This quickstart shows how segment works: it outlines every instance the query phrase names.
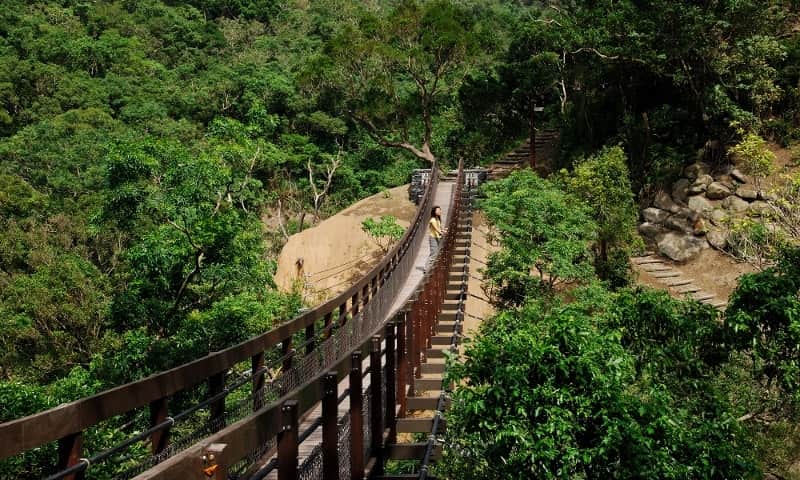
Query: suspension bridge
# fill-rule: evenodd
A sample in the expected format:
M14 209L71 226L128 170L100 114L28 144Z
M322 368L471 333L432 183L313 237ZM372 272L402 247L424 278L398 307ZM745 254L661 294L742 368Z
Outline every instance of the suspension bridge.
M0 459L55 445L58 453L48 480L96 478L144 479L366 479L431 478L429 467L441 454L440 436L444 430L449 387L445 382L446 352L457 352L465 310L472 229L472 200L478 177L462 169L441 178L436 164L424 179L424 188L414 220L404 236L376 266L342 294L257 337L177 367L113 389L27 417L0 424ZM102 451L86 451L84 442L102 422L122 418L137 426L133 433ZM447 230L435 261L429 262L427 224L432 205L441 205ZM414 473L392 474L385 469L390 460L412 460Z

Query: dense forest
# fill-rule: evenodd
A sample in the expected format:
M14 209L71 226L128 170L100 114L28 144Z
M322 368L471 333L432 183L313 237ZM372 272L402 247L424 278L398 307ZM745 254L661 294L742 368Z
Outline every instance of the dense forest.
M761 0L537 1L507 0L143 0L6 0L0 16L0 419L10 420L169 368L263 332L303 308L300 294L279 292L273 282L276 255L288 237L364 197L407 182L412 170L432 163L485 165L529 135L534 106L544 106L537 125L560 131L560 150L546 179L526 170L484 187L481 204L501 246L485 268L486 294L498 310L450 373L457 384L440 475L446 478L681 478L798 478L800 373L799 178L791 179L776 196L784 222L780 240L755 224L748 232L748 245L763 245L762 271L742 278L725 312L635 286L628 257L644 245L636 230L640 208L698 159L714 165L733 161L756 177L764 170L766 142L790 148L800 140L800 44L796 3ZM0 477L39 478L55 452L45 448L0 463ZM122 423L91 433L89 445L103 445L125 434Z

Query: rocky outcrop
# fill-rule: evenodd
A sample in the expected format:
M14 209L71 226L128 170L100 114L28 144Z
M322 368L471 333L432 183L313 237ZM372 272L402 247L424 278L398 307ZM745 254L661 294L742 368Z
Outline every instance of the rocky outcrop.
M680 262L686 261L692 258L701 252L707 245L706 240L692 235L681 234L676 232L668 232L656 236L656 241L660 252L673 260Z
M726 249L728 242L728 232L732 221L747 216L765 216L770 210L773 197L767 193L759 190L749 183L749 178L730 164L716 169L703 162L696 162L683 169L683 176L672 184L670 191L660 191L655 197L652 205L642 210L643 223L639 225L639 231L643 236L656 242L661 253L677 261L685 261L692 258L708 245L718 249Z

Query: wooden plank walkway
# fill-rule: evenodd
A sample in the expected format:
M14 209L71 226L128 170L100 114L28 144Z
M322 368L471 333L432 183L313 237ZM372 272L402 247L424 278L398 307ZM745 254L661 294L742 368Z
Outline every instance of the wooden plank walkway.
M401 308L417 289L424 275L430 252L429 242L426 237L414 260L414 266L402 285L388 314L384 320L390 319ZM453 182L440 181L435 192L433 204L442 208L442 224L446 224L449 217L449 208L452 195L455 186ZM322 441L322 427L317 427L298 447L298 463L301 467L305 460ZM299 430L300 434L310 428L322 415L321 403L317 405L305 418L300 421ZM350 404L348 395L339 405L338 410L339 419L349 414ZM349 377L345 376L338 386L337 392L339 396L349 388ZM264 478L273 480L277 480L277 467ZM266 465L276 459L274 450L270 456L263 461L262 466ZM366 375L362 381L365 392L370 384L370 375ZM362 362L362 370L366 372L369 365L369 359L367 355Z

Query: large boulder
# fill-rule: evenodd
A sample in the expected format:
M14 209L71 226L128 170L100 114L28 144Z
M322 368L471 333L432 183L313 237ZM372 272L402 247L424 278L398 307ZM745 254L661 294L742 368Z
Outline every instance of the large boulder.
M742 199L737 196L731 195L723 200L722 204L725 209L734 214L744 214L749 208L749 203Z
M677 202L685 203L687 199L689 187L691 184L690 180L686 178L681 178L674 183L672 187L672 198Z
M714 183L709 184L706 191L706 196L710 199L714 200L723 199L730 195L731 193L730 189L721 183L717 182L712 182Z
M689 178L690 180L694 180L701 176L709 173L711 169L709 165L703 162L697 162L693 164L688 166L684 170L684 176Z
M668 229L686 233L694 233L694 229L693 222L686 218L675 215L668 218L663 224Z
M710 216L711 221L714 225L719 226L724 226L727 222L730 216L722 209L716 208L718 209L714 209Z
M708 200L702 196L690 196L687 203L689 209L693 211L701 214L710 213L714 210L714 205Z
M707 244L706 240L689 234L683 234L675 232L667 232L656 236L656 240L660 252L675 261L682 262L689 260L698 255Z
M769 201L775 201L777 198L775 194L761 190L759 190L758 193L758 200Z
M720 250L724 250L727 246L727 233L721 229L712 229L707 232L706 238L709 244L713 247Z
M768 202L760 201L755 201L749 204L748 212L753 215L762 216L769 213L771 211L771 207Z
M639 225L638 229L640 233L644 236L648 238L654 238L658 235L662 233L666 232L666 229L660 225L652 223L646 222Z
M651 207L643 210L642 215L645 221L650 223L661 224L670 216L670 212L657 208Z
M743 199L752 201L758 199L758 192L753 188L741 186L735 190L736 195Z
M674 201L668 193L663 191L659 191L656 195L654 201L654 206L657 208L668 211L672 213L676 213L680 210L680 206Z

